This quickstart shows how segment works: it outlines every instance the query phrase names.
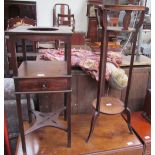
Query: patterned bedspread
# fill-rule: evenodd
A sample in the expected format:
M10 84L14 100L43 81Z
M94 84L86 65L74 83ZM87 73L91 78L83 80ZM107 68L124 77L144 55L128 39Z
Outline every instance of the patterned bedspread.
M72 66L76 66L81 67L82 71L83 70L93 78L97 80L98 82L99 76L98 78L99 73L99 69L100 53L98 52L93 52L89 50L81 49L77 49L73 48L71 51L71 60ZM119 53L115 52L109 51L107 55L106 73L106 80L109 80L110 75L113 69L117 68L122 62L122 57ZM64 59L64 49L57 49L59 50L53 49L40 49L39 52L40 53L39 58L42 60L54 60L63 61Z

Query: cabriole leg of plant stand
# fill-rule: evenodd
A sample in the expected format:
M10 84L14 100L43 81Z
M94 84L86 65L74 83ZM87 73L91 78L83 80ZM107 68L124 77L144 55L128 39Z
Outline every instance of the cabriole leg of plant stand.
M91 136L92 136L96 122L98 115L99 117L99 112L95 110L95 111L92 117L90 130L89 133L89 134L86 140L87 144L89 141Z
M133 134L133 131L131 125L131 112L129 108L127 107L124 111L123 113L126 115L126 119L124 115L122 115L126 122L127 122L128 128L131 134Z

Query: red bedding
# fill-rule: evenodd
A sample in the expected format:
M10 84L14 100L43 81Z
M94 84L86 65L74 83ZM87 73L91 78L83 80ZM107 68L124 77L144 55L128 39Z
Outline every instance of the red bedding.
M73 48L71 51L71 60L72 66L78 66L82 68L82 70L83 70L93 78L97 80L98 80L98 74L99 66L100 54L97 52L93 52L88 50L82 49L77 49ZM40 49L39 54L40 52L40 59L45 60L54 60L63 61L64 59L64 49L57 49L59 50L53 49ZM122 56L118 53L110 51L109 51L107 55L107 62L106 67L107 65L106 72L106 79L108 80L112 69L119 66L122 62Z

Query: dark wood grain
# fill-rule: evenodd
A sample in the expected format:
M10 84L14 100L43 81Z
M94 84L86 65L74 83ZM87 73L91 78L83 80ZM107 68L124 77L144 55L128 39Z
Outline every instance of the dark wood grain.
M52 92L52 91L54 92L59 91L57 92L61 91L59 92L68 91L66 90L71 91L70 87L67 86L67 81L71 78L51 78L53 79L47 78L39 78L41 79L34 78L31 78L27 79L16 79L15 81L16 93L22 93L22 92L24 93L28 92L26 93L32 92L36 93L37 91L44 92Z
M53 155L78 155L82 154L97 155L132 155L130 154L138 155L142 155L143 147L141 143L138 139L134 134L132 135L128 133L128 129L126 124L123 119L120 115L113 116L101 115L98 120L96 126L93 136L93 139L87 144L85 143L85 139L88 133L91 115L73 115L72 118L72 134L73 140L72 147L68 149L67 147L66 149L66 137L63 132L64 131L53 129L55 128L46 128L38 130L38 131L26 136L26 143L28 147L28 155L38 154L39 155L46 155L44 154ZM19 138L18 141L16 151L16 155L22 155L21 144L21 142ZM25 124L25 128L27 128L30 126L27 124ZM61 142L56 140L61 139Z

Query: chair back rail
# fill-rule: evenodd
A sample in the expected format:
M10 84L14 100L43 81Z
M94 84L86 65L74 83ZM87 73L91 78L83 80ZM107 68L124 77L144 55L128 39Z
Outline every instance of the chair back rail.
M70 15L71 11L68 4L62 3L56 3L53 8L53 26L57 26L59 24L57 22L58 14L64 14ZM62 22L64 18L62 16ZM65 13L66 9L68 11Z

